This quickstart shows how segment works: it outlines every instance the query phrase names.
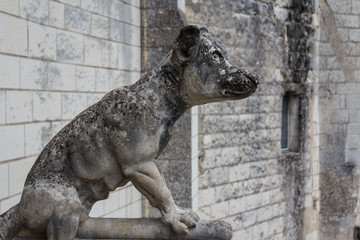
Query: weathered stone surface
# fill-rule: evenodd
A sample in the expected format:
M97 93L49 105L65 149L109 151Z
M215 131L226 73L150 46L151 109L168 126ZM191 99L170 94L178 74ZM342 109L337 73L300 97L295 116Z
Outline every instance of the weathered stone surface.
M176 234L191 236L190 229L195 227L199 219L195 212L177 207L154 161L160 154L170 139L172 127L177 119L188 109L196 105L225 100L238 100L248 97L254 93L259 83L259 76L236 67L230 63L225 51L212 39L207 29L191 25L182 29L174 44L173 48L158 67L150 71L134 84L126 87L116 89L106 94L104 98L75 117L75 113L86 106L87 98L85 94L63 93L62 115L64 119L76 117L67 125L48 143L40 154L26 179L24 189L20 203L0 216L2 238L12 238L21 226L25 226L36 232L46 232L48 238L74 239L77 233L81 233L82 226L92 221L88 215L95 202L105 199L109 196L109 192L130 182L149 200L150 204L160 211L162 221L171 227ZM75 75L75 67L51 62L50 83L64 83L62 71L64 67L72 67L72 79ZM241 186L235 183L223 190L226 199L239 195ZM170 184L179 189L176 185L182 175L170 170ZM214 179L225 175L223 183L227 182L227 168L223 167L223 171L213 170ZM52 134L48 127L40 125L35 131L45 131L49 134L41 133L44 139ZM214 216L223 217L227 212L220 214L214 209ZM220 203L213 207L218 210L227 203ZM103 232L111 235L116 232L103 229ZM105 78L111 75L112 71L105 71ZM174 162L170 162L170 167L175 169ZM94 233L90 233L90 237L98 237ZM205 234L213 231L205 229ZM144 235L150 234L145 230ZM227 239L232 237L225 234Z
M97 219L93 218L81 225L77 235L78 239L141 239L146 240L155 239L162 240L179 238L169 227L162 223L161 219ZM181 237L181 239L188 240L199 240L203 239L224 240L228 240L232 239L232 229L230 224L222 221L199 221L196 227L189 230L189 235ZM44 239L45 235L36 234L25 228L20 233L16 239Z
M83 36L78 34L62 31L58 30L57 33L57 57L59 61L62 61L76 63L82 63L84 59L83 52L84 45L83 42Z

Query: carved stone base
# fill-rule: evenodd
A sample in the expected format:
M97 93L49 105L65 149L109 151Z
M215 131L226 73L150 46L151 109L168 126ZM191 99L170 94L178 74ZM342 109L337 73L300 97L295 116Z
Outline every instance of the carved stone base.
M92 218L81 224L78 230L77 239L126 239L151 240L149 239L166 240L172 239L181 240L231 240L232 236L232 228L229 223L222 221L218 221L200 220L195 228L189 229L189 234L185 236L177 235L166 225L159 219L147 219L143 218L135 219L96 218ZM15 239L35 239L46 239L45 234L36 234L27 229L23 229Z

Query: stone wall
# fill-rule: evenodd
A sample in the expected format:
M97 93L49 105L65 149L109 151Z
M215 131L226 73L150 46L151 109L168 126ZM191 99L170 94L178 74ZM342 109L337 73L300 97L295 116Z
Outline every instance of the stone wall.
M99 99L110 89L135 82L142 72L152 68L171 48L178 31L187 22L207 27L214 38L226 49L233 63L260 75L262 81L256 93L248 99L203 105L185 114L174 129L174 137L157 162L179 206L194 208L203 219L222 219L232 223L235 239L327 239L354 239L354 229L360 226L359 176L360 148L360 0L354 0L243 0L237 1L189 0L185 1L137 0L0 0L0 211L4 212L18 201L26 174L40 151L53 135L79 112ZM141 195L131 186L111 193L108 200L96 204L91 216L124 217L157 216L146 204L141 212ZM283 96L289 99L289 120L288 147L282 149Z
M359 193L360 134L360 70L360 1L354 0L345 0L340 2L331 0L318 0L319 27L316 37L315 45L317 49L317 60L314 65L317 69L319 107L319 122L320 146L319 150L320 160L320 185L321 193L320 228L320 239L353 239L354 228L360 225L359 218Z
M110 0L106 1L98 0L0 0L0 213L4 212L19 201L26 175L41 150L54 135L70 120L87 107L99 100L104 94L112 89L133 83L141 77L141 60L140 2L135 0L127 1ZM108 200L97 203L92 211L91 216L122 217L141 217L141 195L131 186L111 193Z
M306 153L308 142L305 134L308 128L308 92L311 87L306 82L308 76L310 57L310 43L312 39L312 18L313 5L307 1L263 1L250 0L246 1L187 1L186 16L189 22L207 27L214 38L223 45L233 63L260 75L262 82L254 95L245 100L204 105L200 107L199 114L201 126L199 140L200 144L199 211L201 217L207 219L224 219L232 224L234 231L234 239L302 239L304 206L306 192L311 192L308 186L312 178L309 165L310 161ZM301 106L294 117L303 125L298 137L299 147L294 150L280 150L282 99L285 94L291 94L297 97Z

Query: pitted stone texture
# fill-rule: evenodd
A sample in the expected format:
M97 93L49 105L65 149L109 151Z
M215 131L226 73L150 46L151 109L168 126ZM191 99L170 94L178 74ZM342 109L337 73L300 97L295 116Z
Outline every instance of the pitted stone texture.
M86 34L89 34L91 29L91 14L85 11L80 10L72 7L65 6L65 26L67 29Z
M33 57L43 58L44 59L55 60L56 58L56 30L52 28L45 27L38 24L33 23L29 23L29 55Z
M24 18L28 19L44 24L48 24L49 18L49 9L48 0L21 0L20 3L20 16L24 17Z

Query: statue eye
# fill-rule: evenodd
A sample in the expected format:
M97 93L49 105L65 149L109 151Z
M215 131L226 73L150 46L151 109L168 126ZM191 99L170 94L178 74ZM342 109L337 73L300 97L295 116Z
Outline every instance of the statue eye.
M214 61L219 61L221 57L221 55L220 54L216 52L217 53L213 53L212 57Z

